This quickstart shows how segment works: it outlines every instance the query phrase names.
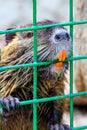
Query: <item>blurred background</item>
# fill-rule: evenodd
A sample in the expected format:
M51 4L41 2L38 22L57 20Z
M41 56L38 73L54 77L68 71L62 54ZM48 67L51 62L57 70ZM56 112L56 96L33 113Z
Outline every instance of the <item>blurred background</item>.
M0 0L0 29L7 28L13 25L17 25L24 24L32 22L32 13L33 15L32 8L32 0ZM69 6L68 4L69 0L50 0L52 1L48 0L37 0L37 21L42 21L40 20L48 19L60 22L68 21L69 11Z
M0 0L0 30L8 28L13 26L13 27L17 25L22 25L33 22L32 21L32 13L33 15L32 8L32 0ZM53 20L57 22L68 22L69 20L69 0L37 0L37 21L41 21L46 19ZM79 61L74 61L74 92L76 92L87 91L87 60L83 60ZM82 25L74 26L74 56L77 55L87 55L87 23L86 25ZM74 126L78 126L87 125L87 96L82 97L74 98L74 105L75 103L74 112ZM74 0L74 20L87 20L87 0ZM1 34L0 37L0 47L4 46L5 44L5 40L3 36ZM66 111L68 112L64 114L64 121L69 123L69 111ZM67 83L66 86L65 92L66 94L69 93L69 86ZM68 80L69 78L69 74L67 74ZM70 100L66 101L69 102L69 101Z

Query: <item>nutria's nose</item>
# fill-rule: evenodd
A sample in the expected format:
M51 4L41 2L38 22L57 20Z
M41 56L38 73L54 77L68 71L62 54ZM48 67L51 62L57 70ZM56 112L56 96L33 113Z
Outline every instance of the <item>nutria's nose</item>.
M70 38L69 34L65 31L61 31L63 32L60 32L56 34L55 35L55 40L58 41L63 40L64 39L69 40Z

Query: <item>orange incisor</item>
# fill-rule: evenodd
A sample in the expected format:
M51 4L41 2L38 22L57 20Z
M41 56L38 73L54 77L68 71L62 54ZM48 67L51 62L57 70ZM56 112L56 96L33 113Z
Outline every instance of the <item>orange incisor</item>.
M67 54L66 50L62 50L59 55L58 58L59 61L64 61L66 58ZM58 62L60 63L56 63L55 66L56 68L60 68L63 67L63 62Z

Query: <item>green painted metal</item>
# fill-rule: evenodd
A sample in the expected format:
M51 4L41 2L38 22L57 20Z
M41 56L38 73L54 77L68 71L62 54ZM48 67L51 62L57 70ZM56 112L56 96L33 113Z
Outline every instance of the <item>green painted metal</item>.
M30 67L37 66L43 66L53 64L61 61L51 61L47 62L37 62L26 64L22 64L18 65L8 66L0 67L0 71L4 71L12 69L17 69ZM86 59L87 59L87 55L83 56L78 56L69 58L64 61L62 61L62 62L71 61L79 60Z
M34 69L33 74L34 79L33 80L33 99L37 99L37 66L34 66L33 69ZM37 123L37 104L34 103L33 106L33 130L37 130L37 126L38 128ZM34 32L34 48L33 46L34 50L33 48L34 56L34 63L38 62L37 61L37 30L32 31ZM36 0L33 0L33 26L36 26L37 24L37 7L36 9L37 5Z
M79 127L75 127L71 130L82 130L86 129L87 130L87 126L81 126Z
M70 94L73 94L73 61L70 61ZM73 97L71 97L70 100L70 125L73 129L73 113L74 115L73 111L74 113L73 108ZM70 21L73 22L73 0L70 0L70 12L69 10L70 14ZM73 25L70 25L70 35L72 39L72 45L73 43ZM71 57L73 57L73 49L72 47Z
M49 28L57 26L65 26L76 25L83 24L87 24L87 20L83 20L81 21L72 21L63 23L53 24L46 25L40 26L35 26L24 28L18 28L10 30L0 30L0 34L5 34L10 33L19 32L28 31L39 30L47 28Z
M21 107L23 105L33 104L33 130L37 130L38 129L37 122L37 103L46 102L57 100L59 100L63 98L70 98L70 125L72 128L72 130L78 130L87 129L87 126L74 127L73 121L74 117L73 115L74 111L73 102L73 98L79 96L87 95L87 91L83 92L73 93L73 61L78 60L87 59L87 55L83 56L84 55L80 56L73 57L73 49L71 53L71 58L66 59L64 62L67 61L71 62L70 63L70 94L58 96L51 97L45 98L37 99L37 78L38 74L37 69L38 66L42 66L52 64L58 62L62 62L60 61L53 61L41 62L37 62L37 30L39 30L52 27L59 26L70 26L70 34L72 38L72 42L73 40L73 26L83 24L87 24L87 20L79 21L73 21L73 0L69 0L69 5L70 9L69 10L70 14L69 18L70 16L70 20L69 22L53 24L45 25L41 26L37 26L37 0L32 0L33 6L33 22L32 27L24 28L22 28L18 29L18 28L11 30L0 30L0 34L12 33L15 32L32 31L34 32L34 49L33 47L34 55L34 61L33 63L25 64L10 66L0 67L0 71L6 71L12 69L16 69L29 67L33 67L33 78L34 76L33 85L33 99L31 100L24 101L20 102ZM0 105L0 108L2 108L4 107Z
M59 100L63 98L68 98L80 96L84 96L87 95L87 91L83 92L81 92L70 94L69 94L58 96L50 97L46 98L42 98L30 100L22 101L20 103L21 107L23 105L26 105L35 103L38 104L36 103L47 102L57 100ZM0 105L0 108L2 108L4 107Z

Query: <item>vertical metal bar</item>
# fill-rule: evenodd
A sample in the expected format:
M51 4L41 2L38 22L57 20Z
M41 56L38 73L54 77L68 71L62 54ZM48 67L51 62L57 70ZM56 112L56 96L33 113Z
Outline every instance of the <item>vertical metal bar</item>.
M33 82L33 98L36 99L37 97L37 66L32 67L34 68L33 77L34 77ZM37 104L34 103L33 106L33 130L37 130ZM33 48L34 54L34 62L37 62L37 32L35 29L34 34L34 50ZM36 11L37 12L36 8L37 4L36 6L36 0L33 0L33 26L34 26L38 25L36 24L37 22L36 18L37 16L36 13L37 15Z
M73 61L70 61L70 94L74 93L73 92ZM73 114L74 116L73 112L74 114L73 103L73 98L74 97L70 98L70 125L73 129ZM73 21L73 0L70 0L70 21ZM70 25L70 34L72 38L72 45L73 43L73 25ZM72 52L71 56L73 56L73 48L72 50L71 54Z

